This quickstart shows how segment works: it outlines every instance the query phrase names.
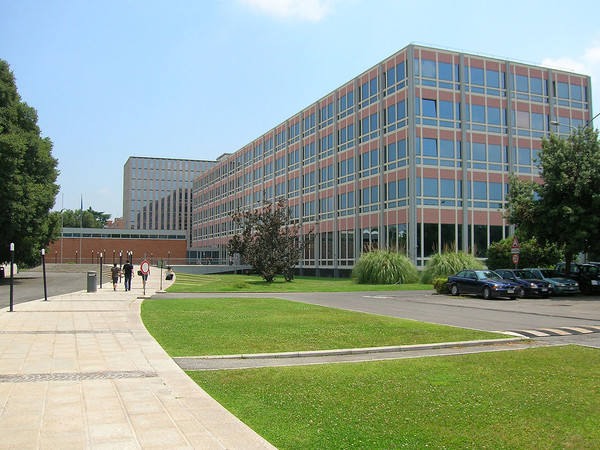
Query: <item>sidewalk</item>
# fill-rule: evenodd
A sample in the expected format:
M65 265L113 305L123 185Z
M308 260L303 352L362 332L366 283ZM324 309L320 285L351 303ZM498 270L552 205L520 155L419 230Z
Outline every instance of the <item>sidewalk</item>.
M0 449L35 448L274 448L225 409L193 382L162 349L147 332L140 318L142 289L140 277L134 277L132 291L126 293L122 283L115 292L109 280L104 280L103 287L95 293L79 292L52 297L46 302L40 300L16 305L13 312L0 309ZM152 268L145 294L150 295L160 288L160 271Z

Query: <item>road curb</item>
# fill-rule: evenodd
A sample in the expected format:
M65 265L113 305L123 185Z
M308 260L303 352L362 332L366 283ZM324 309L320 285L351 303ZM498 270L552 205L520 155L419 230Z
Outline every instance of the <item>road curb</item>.
M418 351L448 348L454 348L483 346L514 343L524 341L528 338L513 338L470 341L464 341L428 344L420 344L396 346L376 347L345 349L290 352L226 355L198 356L190 357L174 357L175 360L184 360L188 359L205 360L234 359L261 359L294 358L350 355L376 353Z

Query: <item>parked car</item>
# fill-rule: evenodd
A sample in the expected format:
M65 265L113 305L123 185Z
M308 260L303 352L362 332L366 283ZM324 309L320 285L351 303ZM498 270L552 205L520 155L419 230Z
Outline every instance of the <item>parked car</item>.
M503 278L514 282L522 288L519 292L521 298L525 297L536 296L547 298L551 292L551 286L549 282L536 278L531 271L519 269L499 269L495 271Z
M589 294L600 293L600 267L594 264L584 263L586 264L571 263L570 269L570 277L579 283L580 291L585 294ZM562 276L566 275L566 262L560 262L555 267L555 272Z
M577 281L572 279L558 276L553 269L541 268L531 268L523 270L532 272L535 278L550 282L552 290L551 295L570 295L579 293L579 285Z
M483 296L484 299L488 299L502 297L508 297L514 299L520 295L520 288L517 284L503 279L496 272L489 270L463 270L454 275L448 277L448 287L452 295L456 296L462 294L474 294Z

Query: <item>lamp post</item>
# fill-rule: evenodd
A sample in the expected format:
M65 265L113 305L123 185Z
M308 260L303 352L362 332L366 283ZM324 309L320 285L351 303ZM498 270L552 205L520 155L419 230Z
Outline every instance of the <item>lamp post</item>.
M119 271L121 274L122 266L122 251L120 251L119 256ZM120 276L119 277L119 283L121 283L121 279L122 275Z
M115 264L116 260L116 255L115 257L116 253L116 250L113 249L113 265Z
M78 252L76 249L75 254L75 264L78 264Z
M13 309L13 291L14 269L14 243L10 243L10 248L9 246L10 252L10 300L10 307L9 309L12 313Z
M102 289L102 260L103 256L102 251L99 255L100 271L100 289Z
M44 292L44 301L47 301L47 288L46 277L45 258L45 249L41 249L41 254L43 270L43 274Z
M571 125L563 124L562 124L557 120L555 120L550 122L550 124L558 127L561 126L566 126L573 130L575 130L579 128ZM591 122L600 115L600 112L586 122L582 127L583 128L587 127ZM557 127L557 131L558 133L558 129Z

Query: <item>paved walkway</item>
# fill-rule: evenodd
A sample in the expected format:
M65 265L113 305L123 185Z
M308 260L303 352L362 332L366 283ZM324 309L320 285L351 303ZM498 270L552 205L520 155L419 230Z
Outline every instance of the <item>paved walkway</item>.
M52 297L47 302L36 301L15 305L15 311L0 310L0 449L31 448L245 448L274 448L226 410L193 382L162 349L147 332L141 321L139 312L142 292L140 277L136 277L131 292L124 292L122 283L116 293L104 279L104 288L95 293L79 292ZM153 293L159 289L160 271L152 269L146 293Z

